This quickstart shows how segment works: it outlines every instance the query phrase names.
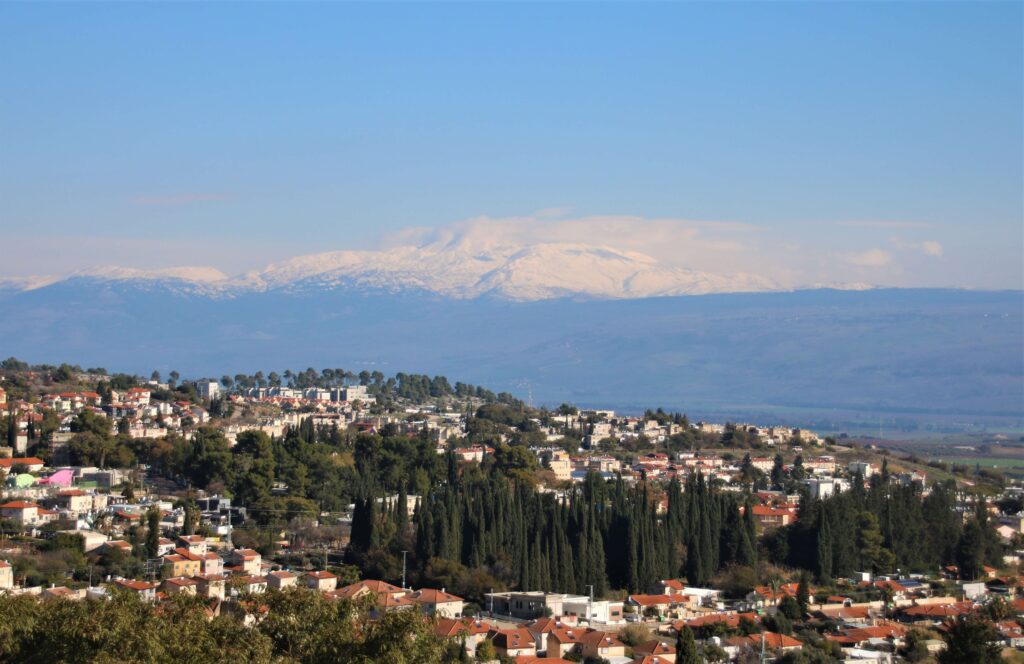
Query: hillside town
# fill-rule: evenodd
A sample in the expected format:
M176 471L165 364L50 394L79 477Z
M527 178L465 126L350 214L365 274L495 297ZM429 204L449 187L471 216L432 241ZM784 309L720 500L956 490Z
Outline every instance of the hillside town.
M395 612L413 612L447 648L447 661L673 663L700 661L944 661L969 636L981 633L980 647L1011 653L1024 648L1024 488L1004 478L967 476L797 427L696 421L658 409L635 415L563 406L537 410L511 397L438 377L359 375L333 370L189 380L138 377L72 367L30 367L11 358L0 369L0 411L5 445L0 447L0 593L45 602L106 602L125 594L154 607L186 596L199 600L209 619L224 617L257 631L276 593L308 592L330 602L364 602L370 621ZM935 558L917 558L892 525L905 504L941 509L943 524L914 517L913 532L937 539ZM505 534L486 503L453 492L488 491L539 530ZM849 502L871 505L875 499L885 512L853 511L849 537L829 531ZM614 542L617 520L598 525L594 504L634 514L622 524L630 541ZM449 515L462 534L449 549ZM595 560L599 575L579 568ZM503 554L500 541L523 551ZM621 546L635 549L615 562ZM838 540L854 539L848 552Z

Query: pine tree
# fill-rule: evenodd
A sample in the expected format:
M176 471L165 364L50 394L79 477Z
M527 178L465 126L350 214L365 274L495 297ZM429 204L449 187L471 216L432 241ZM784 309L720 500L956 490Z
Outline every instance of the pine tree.
M700 664L701 659L698 653L693 632L687 625L681 625L678 631L676 643L676 664Z

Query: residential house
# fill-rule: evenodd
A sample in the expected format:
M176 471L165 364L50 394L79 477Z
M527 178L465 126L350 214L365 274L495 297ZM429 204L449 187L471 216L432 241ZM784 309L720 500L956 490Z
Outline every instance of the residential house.
M86 554L101 548L106 544L108 538L105 534L97 531L89 530L84 530L71 529L58 531L62 533L81 537L83 544L83 549Z
M209 551L196 557L200 558L201 570L201 574L206 575L219 575L224 573L224 562L222 558L215 553Z
M231 552L230 561L231 565L236 568L239 573L250 575L256 575L261 572L262 560L261 554L254 550L250 549L236 549Z
M564 607L566 602L588 601L588 597L581 595L570 595L562 593L548 593L540 591L516 591L508 592L485 593L486 606L496 615L507 615L518 618L527 619L533 619L546 615L559 616L564 614Z
M355 599L363 596L367 594L386 595L395 599L406 596L407 591L391 584L377 580L363 580L338 589L333 594L335 597L347 599Z
M903 609L897 614L897 619L917 624L936 626L948 620L971 611L973 607L971 602L954 602L945 603L925 604L914 605Z
M190 554L186 549L176 549L175 552L162 557L162 568L165 576L170 577L191 577L201 575L201 559L197 556Z
M765 649L772 651L778 651L784 653L802 649L802 642L787 635L765 631L759 634L754 634L747 636L739 636L733 637L727 640L728 644L741 649L745 647L749 647L758 650L764 645Z
M200 596L210 598L224 599L226 582L227 577L222 574L210 574L206 575L200 575L193 578L197 583L197 591Z
M277 590L281 590L296 586L297 582L297 576L292 572L284 570L270 571L266 576L269 588Z
M570 653L576 649L580 642L580 638L585 634L586 630L582 628L564 626L560 627L555 627L547 630L546 645L546 652L549 657L562 657Z
M199 556L207 553L208 549L206 538L200 535L181 535L177 537L178 547L187 549L189 553Z
M563 621L577 620L581 619L592 623L599 623L609 625L620 624L625 622L623 610L625 604L621 601L611 600L591 600L587 597L577 596L579 597L569 597L563 600L561 616Z
M53 513L46 510L36 503L25 501L17 500L6 503L0 505L0 519L10 520L23 527L28 526L35 526L44 524L52 520Z
M434 632L443 638L461 640L470 657L475 657L478 644L484 640L493 627L485 622L468 618L457 619L451 618L439 618L434 624Z
M746 596L747 601L751 602L758 606L763 606L767 604L775 605L784 598L788 596L796 597L799 583L786 583L778 586L777 590L767 586L758 586ZM811 601L813 602L814 589L809 587L809 593Z
M580 637L580 650L584 657L609 659L626 656L626 645L615 636L609 633L598 630L589 630Z
M125 556L129 556L132 554L133 548L132 544L124 540L116 540L108 540L98 547L100 552L105 554L116 551Z
M707 614L699 617L676 621L671 624L671 628L673 633L677 634L684 625L695 631L714 626L720 623L729 629L734 630L738 629L742 621L747 621L752 625L756 624L758 617L755 613L716 613Z
M10 473L13 469L17 467L28 473L37 473L43 470L45 466L44 462L40 459L35 457L13 457L11 458L0 458L0 469Z
M547 653L547 636L555 629L563 628L562 622L558 619L549 617L545 617L536 620L526 625L526 628L534 638L538 652L543 653Z
M445 592L443 588L439 590L427 588L408 593L407 598L417 604L425 614L456 618L462 615L464 600L460 597Z
M674 579L660 580L650 588L651 593L657 595L682 595L686 586L682 581Z
M174 550L175 546L174 541L164 537L160 537L158 541L157 555L161 557L170 553Z
M628 596L627 603L637 608L641 615L648 617L664 617L669 613L670 609L678 605L677 599L671 595L660 595L637 594Z
M59 492L54 499L53 503L58 509L62 509L76 515L89 513L93 508L93 499L91 495L83 491L75 489L71 489Z
M491 642L495 650L499 655L514 658L522 656L537 656L536 644L530 632L525 628L515 628L517 629L491 630L487 637Z
M549 469L553 472L557 480L562 481L566 481L571 479L573 466L570 458L567 452L561 451L557 451L552 454L548 464Z
M1024 647L1024 632L1021 627L1016 621L1001 621L995 624L995 628L1002 638L1005 645L1010 648L1019 648Z
M795 510L762 505L754 505L751 510L755 520L762 529L771 529L791 524L796 518L796 514Z
M232 585L236 587L240 593L257 594L261 594L267 591L268 581L265 576L255 575L249 575L234 578Z
M321 592L331 592L335 590L337 586L337 576L330 572L326 571L312 571L303 575L303 582L309 588Z
M867 647L876 648L880 646L886 650L892 651L903 645L903 638L908 630L902 625L888 623L883 625L876 625L845 629L836 634L830 634L825 637L829 640L838 643L844 648L863 648Z
M371 617L378 618L382 612L398 610L407 610L415 608L416 605L404 595L397 596L387 593L378 593L375 607L370 613Z
M160 586L160 590L169 595L178 594L189 594L193 595L197 594L197 589L199 584L197 580L187 577L175 577L165 579Z
M659 658L668 664L674 664L676 657L676 648L672 645L655 639L633 647L634 656Z
M63 586L52 586L41 591L40 598L45 601L48 600L78 600L85 598L85 589L77 590L73 590Z
M143 581L139 581L126 579L116 580L117 587L126 591L134 593L142 599L146 601L155 601L157 587L155 584Z

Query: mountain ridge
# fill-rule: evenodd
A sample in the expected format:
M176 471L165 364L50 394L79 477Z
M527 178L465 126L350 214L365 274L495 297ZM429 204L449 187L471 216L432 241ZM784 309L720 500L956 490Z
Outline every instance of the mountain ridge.
M641 404L737 418L757 412L768 422L815 409L834 423L841 412L877 423L878 416L910 422L992 423L1024 428L1024 357L1019 350L1024 331L1024 292L930 289L819 290L619 299L566 298L519 302L489 293L463 300L411 288L397 293L365 288L245 291L223 299L167 286L166 280L104 281L80 277L33 290L0 292L0 355L143 372L176 369L191 376L232 374L255 367L337 366L442 374L550 403L564 401L621 408Z
M601 245L555 242L524 245L498 244L486 246L463 242L436 243L420 246L401 246L379 251L344 250L303 255L269 265L261 270L229 276L214 268L191 266L146 270L111 266L77 271L65 277L31 277L2 280L0 287L16 291L33 290L71 279L90 279L101 282L161 282L186 292L220 298L237 296L245 292L282 291L299 292L314 289L365 289L389 291L421 290L456 299L471 299L487 294L517 301L530 301L575 297L606 299L623 299L737 292L762 292L792 290L772 280L748 273L713 273L666 265L645 254Z

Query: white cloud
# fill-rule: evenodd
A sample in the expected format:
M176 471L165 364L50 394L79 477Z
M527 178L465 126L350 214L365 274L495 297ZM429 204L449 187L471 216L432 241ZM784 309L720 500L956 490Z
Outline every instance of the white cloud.
M879 248L875 248L863 252L849 253L844 255L845 261L853 265L864 267L880 267L888 265L892 262L892 254Z
M909 242L897 237L890 238L890 243L896 248L903 251L914 252L919 252L932 257L941 257L944 252L943 246L937 240L927 240L920 242Z
M837 225L850 227L863 228L905 229L916 228L927 228L933 225L925 222L913 221L885 220L845 220L836 222Z

